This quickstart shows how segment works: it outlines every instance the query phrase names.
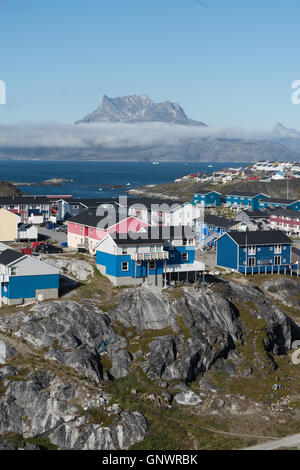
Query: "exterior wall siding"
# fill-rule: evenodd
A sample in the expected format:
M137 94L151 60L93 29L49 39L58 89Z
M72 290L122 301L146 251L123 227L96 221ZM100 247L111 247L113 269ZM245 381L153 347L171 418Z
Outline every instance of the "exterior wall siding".
M272 244L268 245L261 245L255 246L255 250L254 252L250 246L239 246L231 239L229 235L226 234L217 241L217 266L238 270L241 272L252 272L252 267L253 267L254 272L262 272L266 269L266 272L272 272L272 266L277 270L279 265L282 269L291 266L292 261L291 256L291 245L287 244L282 244L280 252L276 252L276 245ZM253 265L249 267L249 258L252 258ZM280 264L274 262L279 260L274 258L280 256Z
M263 194L259 194L253 197L249 196L244 196L236 195L232 194L234 195L226 195L226 203L230 205L232 207L247 207L253 209L251 210L255 210L259 209L260 205L260 199L264 198L267 196Z
M238 262L238 245L226 234L217 240L217 266L233 269L237 270Z
M1 292L2 296L8 299L21 299L36 298L36 291L38 290L59 289L59 274L52 274L54 275L32 276L11 276L8 283L3 283L1 288Z
M200 204L205 206L206 207L217 206L221 206L222 203L221 194L218 193L213 191L213 192L206 194L195 193L193 199L193 204Z

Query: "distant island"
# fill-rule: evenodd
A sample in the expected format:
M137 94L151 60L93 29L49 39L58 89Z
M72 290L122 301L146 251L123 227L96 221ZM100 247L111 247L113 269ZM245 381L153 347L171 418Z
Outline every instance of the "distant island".
M48 179L41 182L10 182L12 185L17 186L45 186L49 185L54 186L60 186L64 184L72 181L71 179L59 178L50 178L52 179Z

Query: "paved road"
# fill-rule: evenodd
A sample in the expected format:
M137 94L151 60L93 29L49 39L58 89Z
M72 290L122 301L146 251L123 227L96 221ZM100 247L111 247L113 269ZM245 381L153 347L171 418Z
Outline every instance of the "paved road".
M300 448L300 433L287 437L257 445L244 449L242 450L273 450L281 448L295 447Z
M68 241L67 240L67 234L63 232L59 232L50 230L45 227L39 227L38 230L39 234L43 235L45 237L50 238L60 243Z

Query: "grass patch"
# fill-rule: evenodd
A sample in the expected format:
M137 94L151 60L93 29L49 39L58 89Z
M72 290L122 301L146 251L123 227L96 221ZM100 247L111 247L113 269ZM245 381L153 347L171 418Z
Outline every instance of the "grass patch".
M45 450L57 450L58 448L57 446L51 443L49 438L48 437L32 438L23 438L23 436L19 434L15 433L9 433L0 437L0 441L4 441L5 440L9 442L13 445L18 448L23 446L28 443L36 445L38 445L44 449Z

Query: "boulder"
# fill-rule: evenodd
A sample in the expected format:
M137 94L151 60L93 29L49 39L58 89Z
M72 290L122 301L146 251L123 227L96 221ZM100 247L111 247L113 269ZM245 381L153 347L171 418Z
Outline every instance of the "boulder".
M132 361L132 360L131 356L128 351L124 350L118 350L112 357L112 367L110 370L110 374L116 379L127 376L129 372L129 367Z
M194 406L199 404L203 402L202 401L199 396L195 394L192 390L187 391L174 395L174 401L178 404L188 406Z
M6 343L4 341L0 340L0 364L5 364L8 360L14 356L16 352L14 348L10 346Z

